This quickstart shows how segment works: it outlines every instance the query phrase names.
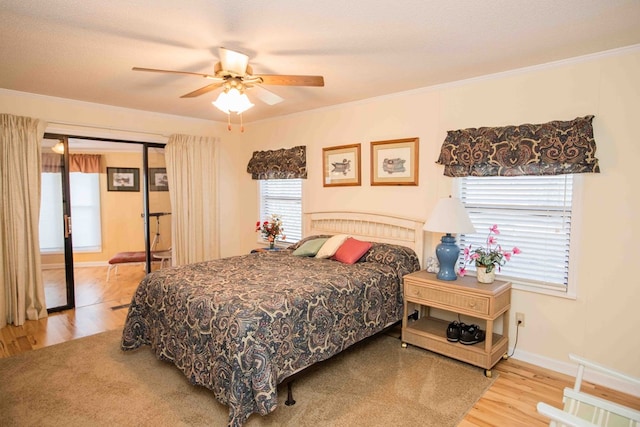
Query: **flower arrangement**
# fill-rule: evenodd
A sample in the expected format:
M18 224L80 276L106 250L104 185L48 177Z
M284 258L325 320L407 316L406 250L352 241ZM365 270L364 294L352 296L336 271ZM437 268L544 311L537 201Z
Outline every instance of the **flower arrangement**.
M510 251L506 251L497 243L497 239L494 235L500 234L497 224L489 228L489 233L486 241L487 243L486 248L480 247L473 250L471 246L464 248L464 265L474 262L476 267L486 267L486 272L491 273L496 267L500 272L500 267L504 265L510 260L512 255L521 253L520 249L515 247ZM459 272L461 277L467 272L463 265Z
M260 231L264 237L264 238L268 240L270 244L270 247L274 247L276 241L279 235L282 239L286 239L286 236L283 234L284 230L280 217L276 214L272 214L270 219L263 222L257 221L256 224L256 232Z

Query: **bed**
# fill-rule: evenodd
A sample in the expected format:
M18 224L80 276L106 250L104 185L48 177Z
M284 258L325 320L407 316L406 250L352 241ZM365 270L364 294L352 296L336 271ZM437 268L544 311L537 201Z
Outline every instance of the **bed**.
M190 382L212 390L217 400L229 407L229 426L241 426L252 413L267 414L276 409L278 385L309 367L328 358L400 321L402 316L402 276L419 269L422 258L422 221L372 214L339 212L305 214L305 238L286 250L254 253L155 271L141 281L132 300L123 332L122 349L128 351L148 344L159 359L172 362L186 375ZM329 259L293 255L294 251L309 241L345 233L358 241L371 241L371 247L354 265Z

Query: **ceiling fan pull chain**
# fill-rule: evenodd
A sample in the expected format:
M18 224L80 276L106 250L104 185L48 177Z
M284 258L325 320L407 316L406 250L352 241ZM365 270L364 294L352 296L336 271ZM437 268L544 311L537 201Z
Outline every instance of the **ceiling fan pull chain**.
M243 119L243 115L241 112L240 117L240 129L241 133L244 132Z
M227 114L228 120L228 130L231 131L232 129L230 121L230 115L229 113Z

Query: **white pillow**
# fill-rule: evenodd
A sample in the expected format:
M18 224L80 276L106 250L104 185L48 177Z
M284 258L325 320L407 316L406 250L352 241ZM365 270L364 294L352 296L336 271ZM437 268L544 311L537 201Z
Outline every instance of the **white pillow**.
M344 234L339 234L333 236L326 241L315 256L317 258L329 258L333 256L341 245L344 243L349 236Z

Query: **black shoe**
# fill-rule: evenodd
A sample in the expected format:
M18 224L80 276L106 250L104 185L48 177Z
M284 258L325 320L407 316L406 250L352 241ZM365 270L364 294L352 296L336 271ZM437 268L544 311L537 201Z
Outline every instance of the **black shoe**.
M465 328L462 328L460 334L459 342L466 345L470 345L475 344L481 342L485 340L485 332L480 329L478 325L472 325L466 326L465 324Z
M467 326L463 323L459 323L456 321L452 321L448 326L446 334L447 336L447 340L450 342L457 342L459 341L461 332L463 327Z

